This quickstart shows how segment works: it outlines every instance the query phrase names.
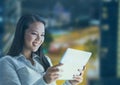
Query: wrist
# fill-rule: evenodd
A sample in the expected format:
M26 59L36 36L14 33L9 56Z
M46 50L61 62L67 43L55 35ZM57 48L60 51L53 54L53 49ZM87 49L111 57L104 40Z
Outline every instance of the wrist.
M43 79L48 85L50 83L44 74Z
M69 82L71 85L73 85L70 79Z
M72 85L79 85L75 83L74 82L73 80L69 80L69 83Z

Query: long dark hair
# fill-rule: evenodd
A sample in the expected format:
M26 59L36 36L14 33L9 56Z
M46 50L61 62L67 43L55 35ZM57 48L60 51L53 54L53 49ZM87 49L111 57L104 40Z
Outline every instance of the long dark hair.
M43 17L41 17L37 14L28 14L21 16L21 17L18 22L16 28L15 35L10 49L8 53L7 54L13 57L18 56L21 52L23 48L24 44L24 38L25 30L29 28L30 24L31 24L37 21L38 22L40 22L44 24L45 26L45 22ZM34 53L37 54L39 57L39 64L40 62L43 66L46 71L47 69L50 65L47 60L43 53L42 48L42 46L38 47L40 48Z

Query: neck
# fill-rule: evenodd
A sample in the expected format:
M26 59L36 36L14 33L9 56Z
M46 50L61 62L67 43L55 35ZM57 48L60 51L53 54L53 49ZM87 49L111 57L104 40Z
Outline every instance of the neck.
M23 49L22 53L26 58L26 59L30 60L31 64L34 65L34 62L31 56L32 54L33 53L29 50L25 49Z
M23 48L22 54L27 58L25 59L30 59L31 57L32 52L30 50L24 49Z

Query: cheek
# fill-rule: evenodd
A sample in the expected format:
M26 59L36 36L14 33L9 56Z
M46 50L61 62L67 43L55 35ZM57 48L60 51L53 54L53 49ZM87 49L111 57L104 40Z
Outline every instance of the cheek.
M42 44L44 41L44 37L42 37L41 40Z
M34 37L30 36L31 35L26 35L25 38L25 42L26 44L31 43L34 41Z

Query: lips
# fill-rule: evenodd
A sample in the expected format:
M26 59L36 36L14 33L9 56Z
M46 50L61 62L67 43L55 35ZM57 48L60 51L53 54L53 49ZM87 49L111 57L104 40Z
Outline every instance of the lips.
M41 44L37 42L33 42L33 46L35 46L35 47L40 45Z

